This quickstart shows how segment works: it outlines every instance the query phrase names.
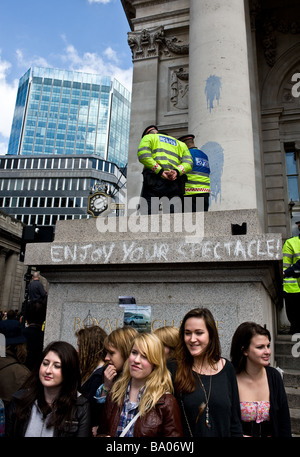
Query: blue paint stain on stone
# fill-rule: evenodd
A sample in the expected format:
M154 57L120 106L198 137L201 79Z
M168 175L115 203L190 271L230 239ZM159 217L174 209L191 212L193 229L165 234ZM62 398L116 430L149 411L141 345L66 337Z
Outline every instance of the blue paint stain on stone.
M211 75L207 78L206 82L205 91L207 102L207 107L210 111L214 108L213 104L215 99L219 105L220 94L222 85L221 84L221 77L215 76L216 75Z
M210 200L212 200L216 203L221 201L222 195L221 190L221 180L223 172L224 160L224 150L219 143L210 141L206 143L200 148L208 157L211 172L210 175L211 192L210 196Z

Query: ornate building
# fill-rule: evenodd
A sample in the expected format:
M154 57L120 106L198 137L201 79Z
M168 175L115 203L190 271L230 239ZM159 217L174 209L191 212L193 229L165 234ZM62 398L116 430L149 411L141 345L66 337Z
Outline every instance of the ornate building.
M131 29L128 35L128 43L132 51L134 65L128 175L128 198L140 195L140 167L136 160L136 152L141 133L146 125L154 123L175 137L187 132L196 134L197 146L202 148L209 157L212 173L211 177L212 187L210 210L215 211L246 209L256 209L264 232L282 233L284 239L296 231L294 221L299 219L300 213L299 180L300 160L300 60L299 56L300 10L299 2L292 0L282 2L278 0L228 0L220 1L186 0L157 1L121 0Z
M26 268L22 262L20 262L20 255L23 225L20 221L0 211L0 310L17 309L19 310L24 297L25 284L23 278Z

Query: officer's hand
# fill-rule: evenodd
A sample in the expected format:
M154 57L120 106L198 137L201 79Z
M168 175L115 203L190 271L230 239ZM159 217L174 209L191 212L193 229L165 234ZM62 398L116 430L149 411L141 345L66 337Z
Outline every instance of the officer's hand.
M169 171L164 171L161 176L166 179L169 180L170 180L169 173Z
M164 173L168 176L167 177L166 179L168 179L172 181L174 181L177 177L177 172L174 170L168 170L170 171L165 171L163 174L164 176Z

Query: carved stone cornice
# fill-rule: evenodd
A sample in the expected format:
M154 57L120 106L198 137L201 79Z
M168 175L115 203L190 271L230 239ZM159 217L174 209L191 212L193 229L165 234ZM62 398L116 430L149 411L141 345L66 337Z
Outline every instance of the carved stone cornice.
M144 29L138 32L128 32L128 43L132 52L133 60L142 59L152 57L157 57L163 53L168 56L175 55L188 55L189 49L189 45L181 45L179 40L174 36L172 37L166 37L163 25L150 29Z
M276 60L277 38L278 33L295 35L300 33L300 22L292 19L288 20L282 18L277 16L273 10L269 10L271 11L265 13L261 20L260 28L262 32L262 42L265 58L267 62L270 67L274 66Z

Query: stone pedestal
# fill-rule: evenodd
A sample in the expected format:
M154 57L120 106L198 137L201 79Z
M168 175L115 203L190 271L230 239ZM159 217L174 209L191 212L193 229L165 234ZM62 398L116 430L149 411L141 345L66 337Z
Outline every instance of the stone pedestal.
M238 325L245 320L252 320L265 325L274 333L276 326L276 307L281 287L280 269L281 249L281 236L277 234L263 234L260 230L256 211L230 211L182 215L181 223L173 214L165 221L163 215L112 219L95 219L58 222L54 242L27 245L25 264L36 266L50 283L45 333L45 344L55 339L64 339L76 345L75 331L82 327L84 319L89 315L95 323L101 326L108 332L123 325L124 309L118 306L119 296L134 296L138 306L151 306L151 329L167 325L179 326L184 314L194 307L205 306L211 310L217 322L224 356L228 357L232 334ZM234 235L239 228L244 228L245 235Z

